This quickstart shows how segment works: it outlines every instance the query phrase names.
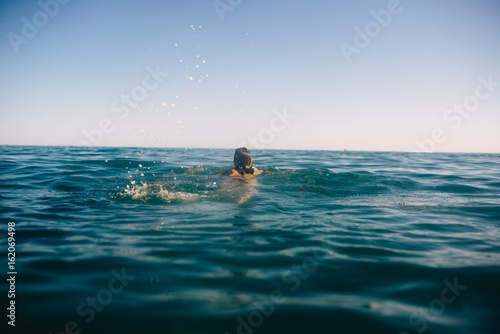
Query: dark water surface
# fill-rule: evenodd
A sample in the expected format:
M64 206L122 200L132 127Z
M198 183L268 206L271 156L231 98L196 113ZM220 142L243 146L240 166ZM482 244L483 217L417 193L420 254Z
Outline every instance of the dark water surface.
M247 181L211 175L231 167L233 150L105 148L83 149L60 147L5 147L0 147L0 208L2 224L3 276L7 273L7 222L16 222L16 327L8 330L15 333L330 333L500 333L500 154L443 154L300 151L253 151L255 165L268 171ZM8 285L2 280L3 327L6 322Z

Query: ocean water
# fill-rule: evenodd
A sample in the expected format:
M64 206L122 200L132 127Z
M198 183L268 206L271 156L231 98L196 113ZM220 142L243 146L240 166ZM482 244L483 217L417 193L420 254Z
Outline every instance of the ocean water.
M15 222L16 262L16 327L4 326L12 333L308 333L500 333L500 154L444 154L253 150L254 165L266 172L247 181L212 175L231 167L234 150L184 149L35 147L4 146L0 148L0 208L2 225L3 277L7 276L7 222ZM7 282L2 279L3 327L7 322Z

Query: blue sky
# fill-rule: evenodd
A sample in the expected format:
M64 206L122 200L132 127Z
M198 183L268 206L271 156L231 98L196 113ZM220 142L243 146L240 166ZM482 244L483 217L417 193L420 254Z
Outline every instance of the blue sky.
M245 144L248 148L291 149L462 152L500 152L500 2L492 0L459 1L335 1L179 0L113 1L22 0L0 3L0 113L0 144L131 146L230 148Z

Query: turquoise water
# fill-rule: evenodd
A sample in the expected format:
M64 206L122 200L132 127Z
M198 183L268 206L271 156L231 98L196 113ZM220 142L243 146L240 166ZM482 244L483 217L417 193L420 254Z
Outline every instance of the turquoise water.
M2 249L7 250L7 222L16 222L16 327L14 333L344 333L498 333L500 309L500 154L442 154L252 150L255 165L267 172L246 181L211 175L231 167L233 150L117 148L20 147L0 146L0 205L2 225ZM2 289L9 290L4 279Z

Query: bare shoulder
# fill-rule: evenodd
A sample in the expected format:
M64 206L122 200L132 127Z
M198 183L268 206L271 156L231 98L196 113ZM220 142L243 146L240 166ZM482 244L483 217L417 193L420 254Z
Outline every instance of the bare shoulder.
M256 169L258 168L253 167L253 169L252 173L247 173L246 171L243 175L243 179L244 178L246 179L251 178L258 175L262 173L263 171Z
M258 168L253 167L253 172L251 173L244 172L243 174L239 173L236 169L230 169L223 172L217 175L227 176L244 178L245 179L250 178L257 175L261 174L264 171L260 170L256 169Z
M236 170L236 169L232 168L234 169L227 170L221 173L221 175L226 176L236 176L240 175Z
M257 175L259 175L264 172L261 170L259 170L255 168L254 171L253 175L256 176Z

